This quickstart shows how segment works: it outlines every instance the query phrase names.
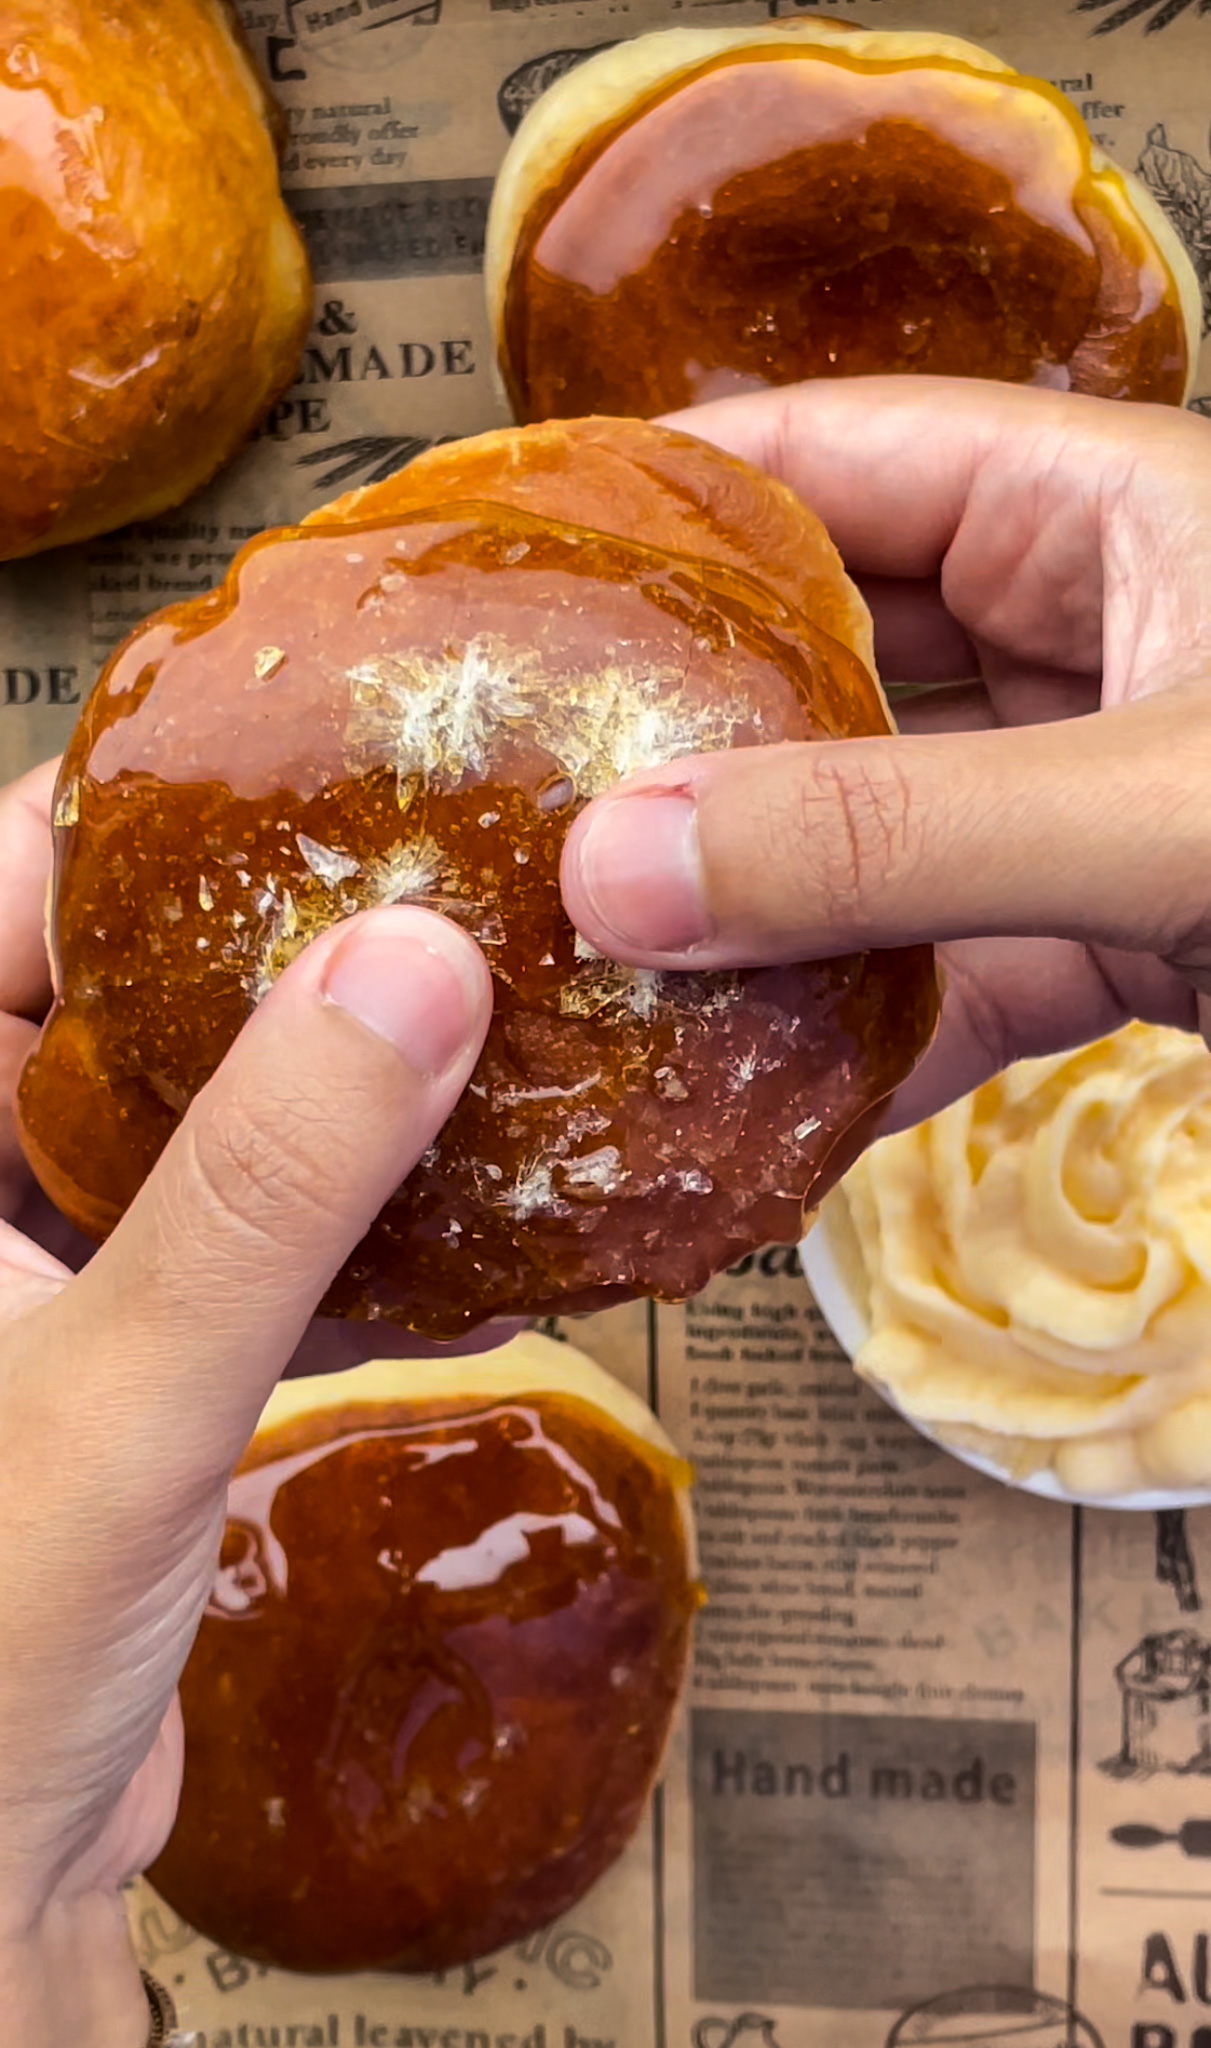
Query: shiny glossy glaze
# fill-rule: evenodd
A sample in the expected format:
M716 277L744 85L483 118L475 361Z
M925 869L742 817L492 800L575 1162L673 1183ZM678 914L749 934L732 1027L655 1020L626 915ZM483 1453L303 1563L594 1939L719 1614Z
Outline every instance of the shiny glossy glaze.
M653 536L694 534L716 561L547 519L524 507L527 465L515 464L514 503L447 500L439 516L403 499L390 525L313 527L253 544L223 592L152 621L112 663L84 715L60 778L53 944L59 1003L21 1084L26 1149L50 1194L84 1229L102 1235L117 1219L255 1003L310 935L364 906L406 899L453 915L482 943L496 979L496 1016L472 1084L426 1159L384 1210L328 1296L330 1313L387 1316L427 1335L452 1335L493 1314L546 1312L644 1293L684 1295L745 1250L798 1231L802 1199L851 1127L905 1075L931 1034L937 995L927 950L719 977L657 977L586 956L561 908L557 867L569 822L580 806L634 768L700 750L883 729L885 717L863 664L773 590L731 565L728 520L757 489L777 587L793 530L803 542L801 585L836 630L846 623L846 588L809 513L700 445L635 425L623 431L671 464L669 484L630 468L630 487L653 504ZM580 457L582 502L599 450L593 434L557 429L569 466L536 494L555 499ZM483 443L436 468L485 483L492 469ZM355 509L386 509L368 492Z
M193 1926L235 1952L308 1972L386 1966L431 1971L522 1938L569 1908L620 1853L642 1817L679 1693L696 1599L679 1495L687 1470L578 1400L520 1394L515 1401L455 1402L418 1411L356 1406L306 1418L258 1438L232 1486L220 1573L182 1684L188 1750L179 1822L152 1880Z
M1093 166L1088 135L1064 98L1045 85L936 58L900 63L851 58L841 49L737 49L676 78L587 139L531 208L518 242L506 298L503 367L520 418L571 416L595 410L647 416L735 391L810 377L898 371L984 377L1181 404L1189 359L1180 295L1163 258L1136 223L1119 174Z
M0 290L4 311L4 375L0 390L0 559L102 531L180 502L231 456L294 372L310 315L311 289L302 245L279 192L273 109L219 0L9 0L0 23Z

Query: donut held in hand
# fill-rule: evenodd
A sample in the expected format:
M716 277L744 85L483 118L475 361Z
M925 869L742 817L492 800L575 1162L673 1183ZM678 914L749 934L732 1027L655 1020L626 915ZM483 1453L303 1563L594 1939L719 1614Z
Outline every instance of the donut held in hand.
M482 945L495 977L495 1015L475 1077L436 1143L380 1215L328 1295L326 1314L388 1318L428 1337L453 1337L489 1318L596 1308L639 1295L681 1299L760 1244L798 1239L803 1205L835 1180L930 1039L938 1010L932 955L924 948L721 975L666 975L616 966L585 949L561 907L558 866L570 821L585 804L634 770L715 749L888 731L890 719L871 669L869 617L818 520L784 487L688 436L637 422L590 421L503 432L435 452L399 476L334 504L301 529L265 535L245 549L220 591L152 618L114 657L87 706L59 779L52 945L57 1003L22 1079L19 1112L30 1162L59 1208L94 1237L112 1228L251 1010L312 935L365 907L407 900L454 916Z

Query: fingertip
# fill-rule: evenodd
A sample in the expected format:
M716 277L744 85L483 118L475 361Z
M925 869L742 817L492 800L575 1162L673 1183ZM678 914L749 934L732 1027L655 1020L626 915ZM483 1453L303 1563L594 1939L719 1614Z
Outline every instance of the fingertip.
M640 787L602 799L580 816L565 846L561 877L568 914L590 944L616 958L646 965L649 956L665 957L694 953L712 937L713 927L707 902L697 831L697 806L692 788L682 784L676 787Z
M785 482L797 482L792 454L798 438L799 416L807 402L804 396L812 387L801 385L772 390L750 392L713 400L665 416L657 423L695 436Z
M50 760L0 791L0 866L5 878L5 896L0 908L0 1010L41 1020L50 1000L51 986L46 934L46 896L54 856L50 813L58 763Z
M54 757L38 764L23 775L11 788L10 793L26 804L39 816L49 821L54 790L62 765L62 757Z
M752 463L800 494L822 520L851 572L916 578L937 575L963 515L974 475L991 450L1004 452L1004 494L1034 494L1054 461L1055 447L1074 426L1084 436L1099 426L1098 402L1069 394L968 379L886 375L821 379L712 401L665 421Z
M472 939L447 917L412 906L383 906L356 918L339 935L323 960L318 987L323 998L393 1045L415 1072L435 1080L477 1056L487 1030L492 1006L491 978L485 958Z

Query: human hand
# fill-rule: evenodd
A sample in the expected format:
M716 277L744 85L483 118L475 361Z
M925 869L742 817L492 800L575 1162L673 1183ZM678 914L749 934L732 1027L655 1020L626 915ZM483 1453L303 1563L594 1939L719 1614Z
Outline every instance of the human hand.
M488 1024L491 982L481 955L450 921L395 907L349 921L314 942L266 997L109 1242L78 1275L7 1221L0 1221L0 1427L5 1471L0 1548L0 2001L8 2034L24 2048L143 2048L149 2018L124 1927L118 1885L155 1858L170 1829L181 1779L181 1731L173 1692L214 1578L230 1476L275 1381L301 1342L318 1299L388 1196L436 1134L468 1080ZM0 797L0 875L23 874L30 886L0 890L0 1100L8 1105L47 993L41 928L48 770ZM33 1212L9 1108L0 1119L0 1201L8 1215Z
M52 760L0 792L0 1050L0 1220L7 1221L75 1272L94 1255L95 1246L66 1221L37 1186L19 1142L15 1113L16 1082L52 999L46 947L44 909L52 862L51 810L57 764ZM502 1319L481 1326L452 1343L429 1340L390 1324L319 1317L311 1319L284 1372L287 1378L351 1369L372 1359L466 1355L499 1347L526 1326L525 1319Z
M827 381L701 407L673 422L759 464L796 488L822 517L873 607L879 668L886 680L928 684L979 677L901 705L902 740L867 739L714 755L647 772L589 807L570 833L563 871L565 902L581 933L600 951L639 965L682 970L833 955L920 940L941 940L947 991L938 1043L895 1103L894 1122L916 1122L1012 1060L1091 1040L1133 1017L1209 1031L1211 993L1211 424L1187 414L1014 387L918 378Z

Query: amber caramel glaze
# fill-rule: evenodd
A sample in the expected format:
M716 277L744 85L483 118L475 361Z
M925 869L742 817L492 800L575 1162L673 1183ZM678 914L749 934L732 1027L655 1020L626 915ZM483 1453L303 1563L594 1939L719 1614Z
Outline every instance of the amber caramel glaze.
M1040 383L1112 397L1183 403L1190 350L1178 287L1158 249L1124 217L1122 174L1093 166L1089 135L1066 100L1043 82L978 69L946 57L883 62L795 42L734 49L675 77L586 139L530 209L519 234L505 301L502 367L518 418L550 418L596 411L647 416L735 391L814 377L903 371ZM1062 112L1074 166L1051 163L1038 126L1040 101ZM970 102L970 81L979 81L983 98Z
M523 1393L508 1401L326 1411L258 1437L232 1485L219 1578L182 1682L187 1758L178 1824L151 1879L192 1926L236 1953L295 1970L440 1969L522 1939L569 1908L621 1853L645 1810L682 1682L698 1590L691 1575L681 1500L688 1470L627 1433L586 1402Z
M753 574L793 611L858 655L868 674L848 673L853 730L887 730L887 709L875 678L870 614L844 572L839 554L819 520L787 486L691 436L630 419L587 419L490 433L426 454L385 481L344 495L304 523L385 520L434 505L454 494L647 541L650 545Z
M730 514L769 488L752 472L687 437L628 422L622 445L652 452L650 476L635 464L627 513L647 545L483 498L458 504L453 479L481 487L511 447L515 500L531 463L553 473L533 497L602 514L613 471L592 461L600 426L496 435L429 468L430 500L381 525L319 525L252 543L219 593L151 620L112 661L90 701L64 762L57 803L52 951L58 1002L20 1084L23 1141L44 1187L74 1221L96 1236L112 1228L259 996L311 935L364 906L410 900L455 916L483 945L495 977L495 1017L472 1083L431 1151L381 1214L327 1297L328 1313L387 1317L428 1336L453 1336L492 1315L587 1307L643 1293L679 1299L758 1244L795 1236L805 1193L819 1199L849 1133L905 1077L933 1033L938 995L927 948L725 976L655 976L584 955L562 909L557 874L566 829L579 808L632 769L697 751L887 729L878 689L855 654L726 557L741 548ZM774 557L798 518L807 588L832 626L849 631L855 598L835 565L826 604L830 545L805 507L773 495L765 504ZM657 543L698 534L698 554ZM569 481L582 455L586 476L578 499Z
M304 246L279 194L274 110L221 0L6 0L0 31L0 197L5 369L0 415L0 560L113 528L182 501L232 455L295 372L310 316L311 288Z

